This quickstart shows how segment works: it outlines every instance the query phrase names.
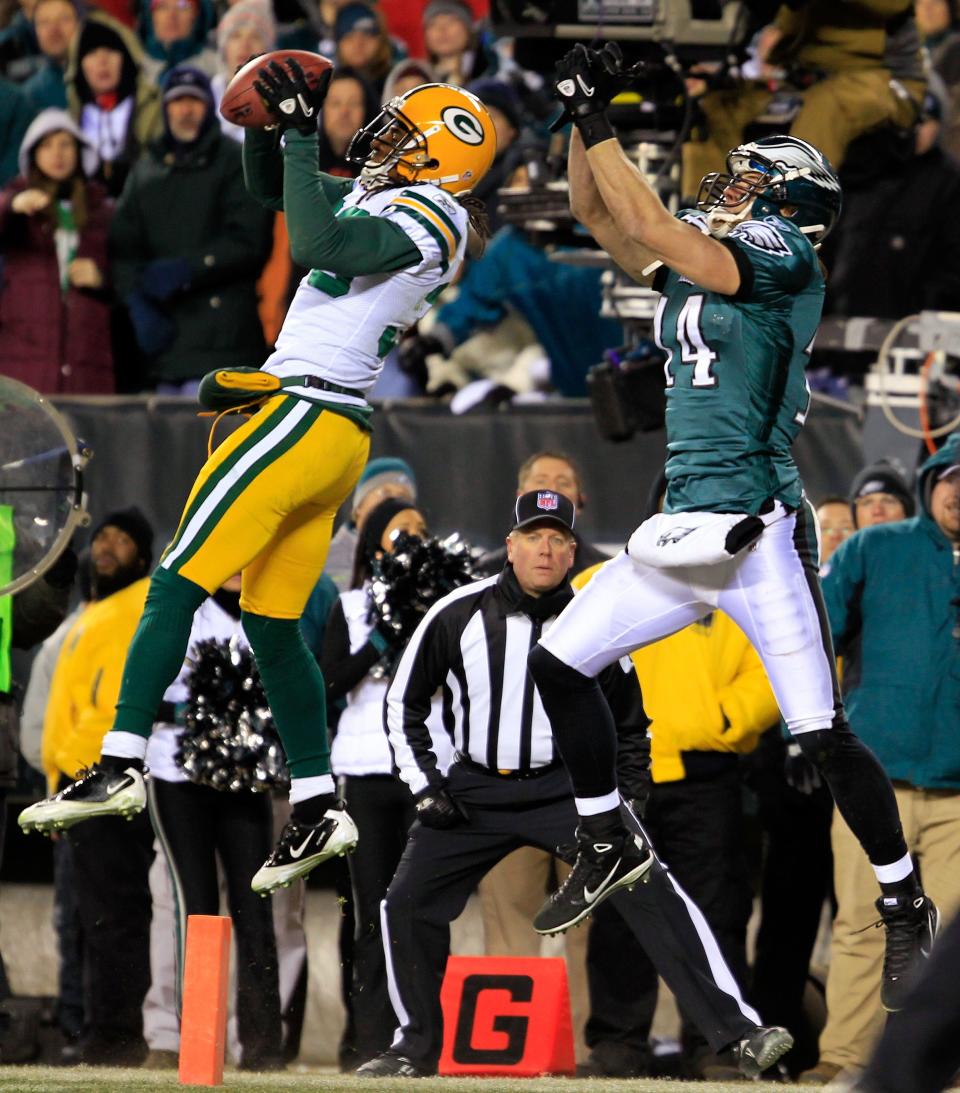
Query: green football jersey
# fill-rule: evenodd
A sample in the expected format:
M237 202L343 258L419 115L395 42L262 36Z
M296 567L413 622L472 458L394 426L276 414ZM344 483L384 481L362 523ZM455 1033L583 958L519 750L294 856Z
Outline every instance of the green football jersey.
M729 246L736 249L742 280L736 297L707 291L672 270L660 269L653 285L662 292L654 320L654 339L666 353L666 427L668 446L666 511L758 512L763 503L773 497L794 508L800 503L802 484L789 449L805 420L811 398L804 371L823 309L824 281L813 246L793 223L772 216L743 222L728 235ZM677 215L705 231L705 219L700 212L685 209Z

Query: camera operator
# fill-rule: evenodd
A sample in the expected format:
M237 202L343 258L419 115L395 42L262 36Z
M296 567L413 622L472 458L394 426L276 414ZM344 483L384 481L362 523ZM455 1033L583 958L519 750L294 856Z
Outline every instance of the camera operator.
M920 116L926 81L923 57L913 15L913 0L862 0L855 4L839 4L834 0L792 0L782 5L772 24L759 35L759 58L763 76L779 72L778 91L793 92L800 105L789 132L819 148L836 168L842 164L848 146L857 136L882 127L911 128ZM774 96L770 79L736 80L732 87L706 91L697 99L705 124L696 138L683 145L683 194L695 194L701 176L721 168L728 149L740 144L746 126L766 112Z

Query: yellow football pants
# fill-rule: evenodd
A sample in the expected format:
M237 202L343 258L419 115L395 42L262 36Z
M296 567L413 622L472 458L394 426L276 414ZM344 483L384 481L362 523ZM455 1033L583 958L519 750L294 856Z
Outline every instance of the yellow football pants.
M302 399L278 394L217 448L201 470L188 499L176 534L159 563L212 593L229 577L242 571L241 607L246 611L279 619L298 619L324 567L336 512L355 486L369 454L370 435L349 418Z

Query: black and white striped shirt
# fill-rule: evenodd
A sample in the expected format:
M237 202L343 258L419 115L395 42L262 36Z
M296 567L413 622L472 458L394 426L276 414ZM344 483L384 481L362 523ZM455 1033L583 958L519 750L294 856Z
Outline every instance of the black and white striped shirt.
M558 758L548 718L527 667L527 655L574 593L567 582L538 602L524 596L509 566L500 574L455 590L434 604L416 629L397 666L385 703L385 725L400 775L414 794L442 781L425 723L433 696L441 688L443 721L457 751L490 770L525 771L551 763ZM615 685L622 697L619 704L618 729L645 738L646 724L635 674L614 665Z

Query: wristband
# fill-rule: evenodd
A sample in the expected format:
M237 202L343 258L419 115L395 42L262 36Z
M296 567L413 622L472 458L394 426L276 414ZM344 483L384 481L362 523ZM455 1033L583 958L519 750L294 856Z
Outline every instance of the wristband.
M575 117L575 122L582 138L586 150L594 146L610 139L616 139L616 134L606 114L602 112L598 114L591 114L584 117Z

